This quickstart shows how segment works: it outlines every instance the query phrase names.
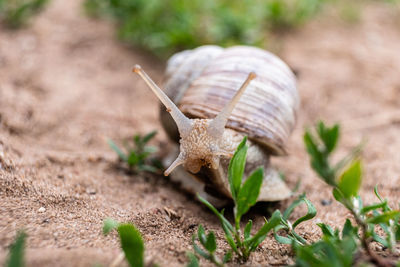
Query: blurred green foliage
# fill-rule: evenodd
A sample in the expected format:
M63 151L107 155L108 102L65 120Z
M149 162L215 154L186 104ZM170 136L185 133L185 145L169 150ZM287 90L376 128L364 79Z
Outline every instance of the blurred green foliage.
M326 0L198 0L185 1L181 0L86 0L84 5L87 13L92 16L99 17L104 15L113 18L118 24L118 31L119 37L131 44L139 46L151 51L162 57L168 56L177 51L206 44L218 44L224 46L237 44L262 45L270 30L295 27L315 15Z
M26 24L30 17L36 14L43 9L43 8L48 2L48 0L0 0L0 21L4 22L8 27L13 28L18 28Z

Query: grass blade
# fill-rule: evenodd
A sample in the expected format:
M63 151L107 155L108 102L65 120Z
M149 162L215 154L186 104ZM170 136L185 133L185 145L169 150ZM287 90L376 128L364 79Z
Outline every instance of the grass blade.
M118 155L123 161L128 162L128 157L114 142L110 139L107 140L107 141L109 145Z
M281 214L279 210L276 210L272 215L269 222L267 220L265 223L261 228L254 236L249 239L245 239L245 243L249 244L249 247L257 247L259 243L261 243L265 238L269 231L270 231L274 228L280 223L282 215Z
M123 224L118 226L118 231L120 238L122 248L124 252L126 258L131 267L140 267L144 266L144 243L140 233L133 225L129 224Z
M25 232L21 231L17 233L17 236L14 242L11 246L7 262L5 266L10 267L21 267L25 266L25 255L24 257L25 251L25 241L27 236Z
M222 225L223 225L225 232L226 234L227 232L227 231L233 232L233 228L232 226L226 218L219 212L218 211L214 206L205 199L203 198L199 195L197 195L198 199L210 209L220 220ZM229 232L227 233L231 234Z
M249 220L245 227L244 232L244 238L246 239L250 238L251 234L252 222L252 220Z

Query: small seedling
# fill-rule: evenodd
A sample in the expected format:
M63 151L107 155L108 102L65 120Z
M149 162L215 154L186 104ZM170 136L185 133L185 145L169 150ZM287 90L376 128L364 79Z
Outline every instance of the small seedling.
M124 148L125 152L116 145L112 140L108 140L109 145L118 155L121 160L126 163L131 171L136 172L141 172L146 171L151 172L158 173L162 167L160 162L154 158L150 158L151 155L158 151L156 148L151 146L147 146L147 143L156 135L156 131L154 131L142 137L141 135L136 135L133 137L131 142L126 142Z
M280 224L274 228L274 236L276 240L280 243L285 244L291 244L295 243L300 245L304 245L308 244L306 240L298 234L294 229L303 222L311 219L315 217L317 212L315 207L306 197L303 193L299 198L290 205L283 214L281 220ZM296 207L304 203L307 207L307 214L302 217L298 219L293 223L288 220L290 216ZM286 234L286 236L279 235L278 232L283 230Z
M358 158L362 146L358 147L351 153L335 165L331 166L330 159L331 155L335 148L339 138L339 124L332 127L326 127L324 123L320 122L316 128L316 135L307 130L304 136L304 141L308 152L311 158L311 166L323 181L333 187L332 193L335 199L345 206L352 214L357 225L361 230L362 234L357 237L372 263L381 266L389 266L393 264L375 254L375 252L370 249L369 245L373 240L380 243L391 250L400 238L400 211L391 209L388 205L387 200L383 200L375 186L375 193L380 202L370 205L364 206L361 198L358 194L362 180L362 169L361 162ZM378 226L386 233L385 237L379 236L375 230ZM343 249L343 245L348 242L336 242L336 249ZM354 229L349 220L347 229ZM332 231L323 231L325 236ZM325 245L334 244L330 243ZM303 250L297 250L303 252Z
M48 0L16 0L8 1L0 0L0 19L4 21L6 25L12 28L18 28L26 24L27 20L42 10L46 4L47 4Z
M15 240L11 246L10 249L9 255L5 266L10 267L21 267L25 266L25 241L27 236L25 232L21 231L17 233L17 236Z
M197 236L193 234L192 240L193 246L196 253L215 264L217 266L221 267L230 260L232 256L232 252L228 251L224 256L222 260L217 256L215 254L217 247L215 236L214 232L210 232L207 236L204 229L201 224L198 229ZM195 255L189 256L190 260L191 260L191 264L195 264L195 258L194 260ZM196 243L196 239L198 240L205 250L201 249Z
M321 239L310 245L301 245L296 242L292 242L293 249L296 255L295 262L295 266L304 267L316 267L321 266L334 267L338 266L347 267L353 266L354 262L354 258L357 251L358 237L357 233L358 227L353 227L349 219L347 219L341 234L337 228L335 231L328 225L322 223L317 225L321 228L323 235Z
M234 203L234 226L224 217L224 211L219 212L215 207L202 197L198 196L199 200L207 206L219 219L222 225L226 240L231 248L225 255L222 261L218 259L218 265L213 259L215 250L214 245L215 238L213 232L206 236L202 227L199 227L198 234L198 238L200 242L207 251L200 252L194 242L195 250L200 256L213 262L218 266L223 266L223 263L227 261L231 258L230 254L235 253L241 261L246 261L259 245L266 237L269 232L280 223L281 218L281 214L278 210L273 213L268 223L267 219L264 224L255 235L251 236L252 224L251 220L247 223L242 234L240 227L241 217L256 203L260 190L263 178L263 168L257 168L243 183L243 175L245 166L247 150L246 141L246 136L239 145L229 164L228 177L230 188Z

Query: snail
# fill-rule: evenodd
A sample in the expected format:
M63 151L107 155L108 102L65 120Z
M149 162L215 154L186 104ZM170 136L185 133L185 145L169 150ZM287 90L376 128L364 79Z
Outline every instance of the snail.
M176 151L172 151L165 161L170 165L164 174L170 175L172 180L180 181L187 190L198 193L214 203L231 198L227 173L230 159L244 136L248 136L248 150L244 178L257 167L264 166L264 179L257 201L278 201L290 197L291 191L274 168L270 167L270 155L287 155L285 144L295 125L299 102L295 76L287 65L275 55L259 48L244 46L236 46L227 48L211 45L177 53L168 60L166 72L165 94L137 64L133 71L141 76L166 108L160 112L161 122L169 137L177 142Z

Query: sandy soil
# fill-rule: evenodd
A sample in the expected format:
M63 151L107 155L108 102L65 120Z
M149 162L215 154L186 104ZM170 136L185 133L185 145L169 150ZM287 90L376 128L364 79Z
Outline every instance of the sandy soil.
M91 266L97 262L107 266L119 253L116 235L105 237L101 234L102 221L107 217L136 224L146 240L146 257L164 266L182 265L186 262L185 251L191 250L190 238L199 223L216 232L221 241L224 235L216 218L190 196L161 176L127 176L124 172L113 167L116 157L105 142L106 138L121 140L139 132L145 133L154 129L160 130L154 145L165 146L166 138L158 121L158 101L138 78L129 73L133 64L140 63L157 82L161 82L164 63L142 51L129 49L115 40L112 25L106 22L90 20L82 14L81 1L53 0L45 12L35 19L31 27L20 31L9 31L0 27L0 218L0 263L4 261L8 247L18 229L25 229L29 235L27 259L31 266ZM310 169L302 141L303 129L321 118L329 122L342 122L344 131L339 155L343 155L364 138L368 140L364 155L365 177L361 193L367 203L374 201L373 188L378 183L382 195L394 205L400 201L400 74L400 22L393 8L377 3L370 3L363 10L360 23L348 25L334 16L316 20L300 30L280 37L281 46L277 52L298 74L302 106L298 123L288 146L290 157L272 160L286 175L292 187L301 178L300 192L305 191L318 210L317 218L298 229L308 240L316 239L320 232L314 224L320 220L335 226L341 226L349 214L339 205L331 201L330 189L317 179ZM290 262L290 250L268 238L251 258L247 265L280 265ZM254 212L247 216L253 219L257 228L263 223L262 213ZM289 199L273 207L283 209L289 204ZM169 216L165 209L173 210L177 215Z

